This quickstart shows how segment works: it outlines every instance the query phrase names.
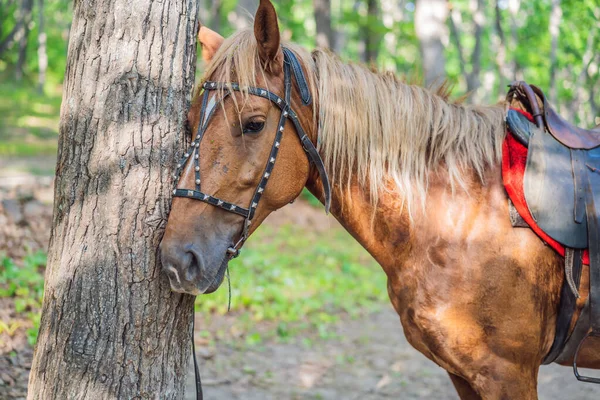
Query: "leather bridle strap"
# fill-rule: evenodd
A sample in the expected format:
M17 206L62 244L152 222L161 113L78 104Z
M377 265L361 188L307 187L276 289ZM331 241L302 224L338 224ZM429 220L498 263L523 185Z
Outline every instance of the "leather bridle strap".
M308 159L317 169L323 188L326 212L329 213L331 198L331 188L324 164L316 148L302 127L297 115L291 107L292 74L297 84L301 100L303 105L311 105L312 98L308 84L300 63L294 53L287 48L283 48L284 60L284 99L266 89L256 87L240 88L239 83L228 83L208 81L201 86L204 90L200 115L196 137L184 155L177 167L177 171L175 175L175 188L173 192L174 197L183 197L201 201L224 210L244 217L244 222L240 238L227 249L215 278L222 279L231 259L237 257L241 248L248 237L251 223L270 177L278 154L286 121L290 120L293 125ZM215 111L225 98L235 91L241 92L246 91L250 94L268 99L281 109L281 113L275 136L263 174L248 207L244 207L228 202L201 191L200 159L200 143ZM180 175L184 167L191 159L194 163L195 181L195 189L177 188ZM203 400L201 380L196 355L192 329L192 343L194 366L196 381L196 395L198 400ZM215 96L209 99L211 91L218 91L223 93L222 99L216 100Z
M232 258L236 256L239 250L247 238L249 229L257 207L271 175L277 157L286 120L290 120L294 126L300 141L310 162L314 164L320 177L324 191L326 212L329 212L331 197L330 183L322 160L317 150L300 123L297 115L291 107L292 74L298 85L302 102L306 105L310 104L312 100L307 82L299 62L293 52L284 47L284 79L285 93L283 98L265 89L256 87L240 88L239 84L208 81L204 82L203 87L204 91L201 111L196 138L184 155L178 166L176 178L193 155L195 174L195 189L176 188L173 192L174 197L185 197L205 202L211 205L236 214L245 218L242 234L237 243L228 248L228 253ZM268 99L281 109L281 115L274 141L260 182L248 207L244 207L228 202L201 191L201 184L199 154L200 143L211 119L218 105L233 92L246 90L250 94ZM209 92L218 90L224 92L223 97L216 102L213 97L209 102Z

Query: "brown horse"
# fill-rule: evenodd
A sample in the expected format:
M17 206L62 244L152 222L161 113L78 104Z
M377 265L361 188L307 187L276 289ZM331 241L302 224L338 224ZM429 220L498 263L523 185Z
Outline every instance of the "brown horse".
M367 249L387 273L389 297L401 320L408 342L448 372L461 399L536 399L538 369L552 344L563 276L563 259L528 229L513 228L509 220L507 200L501 177L501 145L506 133L502 106L477 107L450 103L446 95L403 83L391 74L374 72L362 66L345 63L326 51L315 50L311 55L291 43L284 44L300 62L313 101L308 105L294 82L290 103L309 139L318 147L332 181L331 213ZM210 61L204 78L219 82L238 82L240 90L225 96L227 88L196 95L189 114L189 124L197 132L202 108L217 101L198 149L198 172L191 157L185 160L178 188L192 188L201 175L203 192L233 204L249 204L258 191L283 113L272 100L243 89L261 86L283 98L285 94L285 62L275 10L268 0L261 0L255 19L254 31L240 31L227 40L203 27L199 35L204 59ZM221 285L224 255L245 231L250 235L271 212L295 200L304 186L325 202L322 175L308 159L296 125L287 121L283 126L278 155L250 226L244 226L244 218L212 204L184 197L174 198L161 250L163 264L174 290L192 294L210 293ZM580 367L600 368L600 346L591 338L580 354ZM587 297L589 271L585 266L580 290L579 311Z

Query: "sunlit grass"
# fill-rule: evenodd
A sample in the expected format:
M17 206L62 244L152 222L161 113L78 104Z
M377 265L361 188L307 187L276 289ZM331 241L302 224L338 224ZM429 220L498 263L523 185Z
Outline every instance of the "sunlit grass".
M238 327L244 334L246 344L259 344L263 339L264 329L257 329L257 325L264 321L270 328L268 335L284 339L292 337L307 329L317 333L322 338L329 337L329 327L341 317L357 317L379 309L387 302L385 274L363 248L338 226L326 232L315 232L306 227L285 225L277 229L267 226L260 228L249 241L240 257L230 263L232 290L232 312L239 322ZM19 321L28 321L27 335L31 343L36 341L43 289L43 266L45 262L45 253L38 252L29 255L19 262L0 255L0 297L13 298ZM215 294L198 296L195 308L210 320L210 316L227 313L228 293L226 281ZM0 332L16 330L19 326L14 326L5 321L8 325L0 327Z
M261 227L249 240L239 258L230 263L232 294L231 312L237 315L241 314L249 323L244 325L251 326L253 321L272 321L277 323L276 334L282 338L304 328L316 329L321 336L325 336L327 325L338 320L340 315L355 316L379 309L387 300L386 277L381 269L362 247L340 228L333 228L327 232L316 233L305 227L287 225L276 230L268 226ZM196 301L196 309L201 312L223 314L227 312L228 296L227 281L215 294L199 296Z
M0 79L0 155L23 156L43 154L56 154L61 97L60 87L49 87L44 94L39 93L35 87L19 84L9 79Z

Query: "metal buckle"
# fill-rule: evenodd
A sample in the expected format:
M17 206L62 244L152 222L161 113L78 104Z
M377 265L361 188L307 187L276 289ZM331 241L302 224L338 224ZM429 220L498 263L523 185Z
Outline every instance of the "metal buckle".
M590 383L600 384L600 378L584 376L580 375L578 371L577 364L577 360L578 354L584 342L590 337L600 337L600 330L598 331L593 330L588 333L584 337L579 344L575 352L573 363L573 369L575 377L580 381Z
M227 252L230 256L231 259L236 258L239 256L240 252L240 250L235 248L236 247L231 246L229 248L228 246Z

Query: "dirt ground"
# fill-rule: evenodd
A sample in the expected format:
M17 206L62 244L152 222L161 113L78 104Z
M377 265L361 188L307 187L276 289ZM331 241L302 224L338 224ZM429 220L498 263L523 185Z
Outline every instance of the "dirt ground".
M319 340L309 333L289 343L268 342L256 347L237 346L234 338L209 346L196 334L196 342L206 399L235 399L254 400L289 399L319 399L323 400L346 399L380 400L387 399L415 400L419 399L454 400L459 399L445 371L416 351L406 341L397 315L390 306L381 311L371 314L361 319L340 321L336 326L337 339ZM539 398L543 400L573 400L596 399L600 398L600 386L576 382L571 368L553 365L541 367L539 377ZM197 330L231 326L235 316L225 316L211 321L212 328L204 325L201 318L197 318L196 324ZM195 400L193 367L190 363L186 400ZM303 342L306 336L314 338L312 346L306 346Z
M256 345L248 345L235 333L234 324L240 315L213 316L209 322L197 315L195 338L206 399L246 399L253 400L284 399L458 399L445 372L412 348L405 339L397 316L388 304L382 310L356 319L342 317L335 326L333 338L321 339L316 333L306 332L285 342L273 338ZM0 248L13 257L20 257L24 246L34 249L45 248L49 235L51 212L52 188L47 178L0 179ZM32 351L25 337L24 328L9 337L0 335L0 400L25 398ZM540 399L567 399L571 400L596 399L600 398L600 387L576 382L570 368L554 365L541 368L539 379ZM305 202L299 201L270 217L269 223L276 226L286 223L306 225L318 230L324 230L337 223L331 219L324 219L320 210L316 211ZM14 318L9 299L0 299L0 319ZM186 399L195 399L193 369L190 363ZM217 332L227 332L218 340L206 340L201 331L209 331L209 336ZM258 329L268 330L273 327L259 325Z

